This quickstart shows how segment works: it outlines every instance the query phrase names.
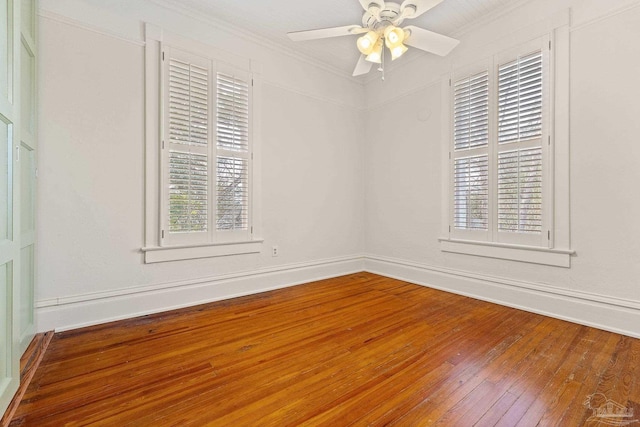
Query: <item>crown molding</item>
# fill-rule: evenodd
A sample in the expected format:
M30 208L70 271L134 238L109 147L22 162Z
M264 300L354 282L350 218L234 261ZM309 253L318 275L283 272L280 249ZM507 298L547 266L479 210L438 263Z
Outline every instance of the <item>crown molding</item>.
M505 16L520 8L520 7L531 2L531 0L517 0L508 6L496 9L496 10L478 19L460 27L460 28L451 34L450 36L454 38L460 38L482 27L486 26L499 20Z
M322 62L308 55L306 55L283 44L278 40L258 35L252 32L228 23L208 14L204 16L204 12L191 6L177 5L173 2L169 0L146 0L150 3L173 12L178 13L209 26L221 29L245 40L275 52L284 54L297 60L301 61L353 83L364 86L365 82L361 79L356 78L335 67Z
M38 16L47 19L86 30L91 32L120 40L132 44L139 46L145 46L145 41L133 38L124 34L108 30L99 26L93 25L47 10L39 8L38 12Z
M620 14L630 11L636 8L640 7L640 0L635 0L628 4L619 8L614 9L602 15L584 22L572 27L570 30L571 32L578 31L585 28L598 23L609 19Z

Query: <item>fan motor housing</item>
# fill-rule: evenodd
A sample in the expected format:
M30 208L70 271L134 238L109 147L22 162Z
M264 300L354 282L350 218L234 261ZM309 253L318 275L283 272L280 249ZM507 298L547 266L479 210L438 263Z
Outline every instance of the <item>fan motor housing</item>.
M390 25L399 26L404 19L400 18L401 14L401 9L399 4L392 2L386 2L384 8L379 11L379 19L373 14L367 10L363 15L362 20L363 27L369 28L371 31L380 32Z

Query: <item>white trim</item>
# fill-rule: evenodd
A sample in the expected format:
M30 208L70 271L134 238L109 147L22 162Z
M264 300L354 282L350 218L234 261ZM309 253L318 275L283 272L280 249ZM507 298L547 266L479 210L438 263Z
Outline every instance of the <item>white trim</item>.
M195 20L208 26L215 26L215 28L221 28L245 40L277 53L286 55L294 59L313 66L334 75L361 86L365 86L365 81L359 78L356 78L338 68L329 65L312 57L292 49L278 41L271 40L265 41L264 37L259 36L228 23L213 18L205 17L201 14L185 10L186 6L182 5L179 7L172 5L161 0L149 0L158 6L182 14L182 15ZM146 41L133 38L120 32L112 31L100 26L86 23L82 21L41 8L38 11L38 15L47 19L86 30L98 34L121 40L139 46L145 46Z
M193 245L180 245L161 247L145 247L141 249L145 254L145 263L152 263L172 261L224 256L245 254L260 253L263 240L255 240L251 241L235 242L213 244Z
M273 290L324 279L365 271L444 291L577 323L634 337L640 338L640 301L566 289L544 284L515 280L448 268L438 267L410 261L368 254L348 256L265 268L223 275L101 292L90 293L42 300L36 304L39 331L52 330L61 331L221 300Z
M230 24L198 9L184 4L177 5L167 0L148 0L152 3L160 7L182 15L218 29L222 29L226 32L231 33L235 36L268 49L272 51L287 55L302 62L306 63L349 81L360 85L364 85L362 79L356 78L336 67L329 65L310 56L302 53L287 46L279 40L264 37Z
M538 264L569 268L571 256L575 254L575 251L567 250L551 249L539 246L532 246L516 245L492 242L476 241L471 241L441 238L439 239L441 251L446 252L509 260Z
M92 25L52 12L40 8L39 16L60 23L86 30L91 32L144 47L148 42L139 40L111 31ZM312 93L308 91L303 91L290 86L272 81L262 80L263 84L267 84L274 87L331 104L360 111L367 110L367 107L350 103L345 101ZM157 42L163 39L163 31L160 27L150 23L145 23L145 36ZM285 53L293 58L320 68L324 67L317 62L297 53L278 50L279 53ZM330 70L324 69L332 74L337 75L361 86L365 86L362 80L346 76L334 69ZM251 61L251 70L255 81L262 73L262 65ZM229 57L234 55L228 51L223 54L216 54L216 57L225 57L227 62L229 62ZM273 49L273 45L262 43L259 45ZM146 66L148 66L154 62L145 57ZM254 93L257 87L254 86ZM215 48L210 46L210 50ZM411 91L404 95L409 95ZM200 51L199 54L204 55Z
M251 113L249 150L245 156L249 165L249 179L251 184L260 181L260 170L252 171L256 163L252 150L260 151L256 144L260 137L260 113L258 96L262 79L259 73L262 67L260 63L233 54L229 54L214 47L163 29L147 22L145 28L146 43L145 50L145 235L144 243L145 263L151 263L242 254L259 253L262 240L252 238L260 233L260 203L254 200L261 194L249 189L249 223L247 229L239 233L219 232L210 224L209 233L194 233L177 236L164 235L168 231L165 192L168 167L166 156L171 147L167 132L165 120L168 69L169 58L175 57L190 62L198 63L209 70L210 102L209 123L215 123L215 100L217 96L215 75L222 67L235 75L235 70L242 73L249 88ZM214 166L209 167L209 187L210 199L208 217L210 222L215 216L214 212L216 196L213 190L216 176ZM210 165L216 165L218 150L213 140L215 133L215 127L208 134L207 154ZM253 129L253 123L258 123L258 129ZM257 70L255 74L250 73L250 69ZM167 249L159 250L160 245ZM168 55L165 61L165 51Z
M483 275L460 270L436 267L419 263L368 254L365 258L365 271L473 298L548 316L633 337L640 338L640 301L624 299L554 287L554 286Z
M535 26L554 27L547 33L509 47L503 46L490 57L496 59L520 50L524 47L539 47L544 55L549 55L545 62L549 64L547 92L547 116L541 142L545 167L544 177L543 228L538 238L532 239L523 234L511 235L497 232L494 228L492 239L478 239L473 242L497 243L498 238L518 237L505 245L472 245L472 234L466 230L464 235L453 228L452 193L452 160L456 158L452 147L451 108L450 82L455 81L460 69L468 75L475 66L483 61L471 62L452 71L449 76L443 76L442 89L442 111L448 111L448 123L443 119L441 126L447 148L442 158L443 166L442 178L448 182L443 187L443 207L441 215L443 223L442 227L441 251L451 252L564 267L570 268L570 250L569 135L569 32L570 10L568 9ZM560 250L543 252L532 250L533 245ZM492 178L497 178L495 161L497 152L491 156L494 162ZM490 101L490 107L497 103L497 92L495 87L492 93L495 102ZM495 121L496 111L490 112L490 117ZM497 216L495 210L489 217L496 220ZM497 135L490 136L490 147ZM530 35L532 31L528 30L522 34ZM496 191L494 182L490 191ZM495 203L490 203L490 207L496 208ZM491 67L494 73L497 65ZM490 127L496 125L490 120Z
M101 292L97 292L49 299L38 301L36 305L37 322L39 331L55 330L62 331L139 316L259 293L358 272L363 271L363 258L359 255L350 256L277 266L223 275Z
M39 8L38 11L38 15L43 18L86 30L98 34L130 43L139 46L145 46L145 41L134 39L128 36L93 25L53 12Z
M566 28L568 33L571 20L571 8L560 11L549 16L545 19L538 20L531 24L520 28L514 31L497 36L488 41L478 43L473 52L466 52L460 53L455 50L450 54L452 65L452 70L458 70L463 69L481 61L491 59L494 55L498 55L505 51L511 50L538 38L547 36L560 29ZM493 52L486 56L485 52ZM469 43L474 42L471 39Z
M577 25L573 26L570 30L570 32L578 31L597 23L604 21L615 16L632 10L640 6L640 1L636 0L629 4L617 8L595 18L593 18Z

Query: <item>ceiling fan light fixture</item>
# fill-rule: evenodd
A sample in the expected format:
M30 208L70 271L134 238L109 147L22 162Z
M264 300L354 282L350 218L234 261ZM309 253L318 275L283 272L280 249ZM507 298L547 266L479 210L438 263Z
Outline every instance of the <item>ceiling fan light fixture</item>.
M365 55L370 55L375 48L379 38L379 35L373 31L369 31L364 35L357 39L357 46L360 52Z
M392 61L398 58L404 54L408 49L404 44L400 43L398 45L392 48L390 48Z
M381 63L382 59L383 39L379 38L375 44L373 49L372 50L368 55L366 58L367 61L374 63Z
M391 48L393 48L399 45L404 41L405 37L405 32L401 29L392 25L387 26L384 31L384 36L386 40L386 44Z
M389 49L389 55L393 61L400 57L411 48L417 49L441 56L447 56L461 41L431 31L423 28L411 25L402 27L404 19L414 19L432 9L445 0L358 0L364 11L360 24L291 32L287 34L292 41L303 41L357 35L356 45L360 53L357 64L351 76L358 76L368 73L373 68L372 63L380 64L379 70L383 71L382 79L384 80L384 65L388 62L386 57L385 46Z

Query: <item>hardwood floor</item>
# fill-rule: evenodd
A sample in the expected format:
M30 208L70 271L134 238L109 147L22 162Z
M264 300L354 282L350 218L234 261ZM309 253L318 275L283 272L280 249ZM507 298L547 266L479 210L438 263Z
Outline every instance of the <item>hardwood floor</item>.
M24 394L40 362L53 335L53 332L45 332L36 334L22 356L20 362L20 384L17 391L4 414L0 419L0 427L4 427L8 426L10 421Z
M463 426L608 425L612 418L595 417L585 402L590 395L590 408L605 407L607 399L635 412L634 417L619 416L612 421L631 421L640 418L640 340L443 292L367 273L360 273L276 291L62 333L55 334L10 426L106 425L111 426L185 426L190 425L271 426L426 425Z

